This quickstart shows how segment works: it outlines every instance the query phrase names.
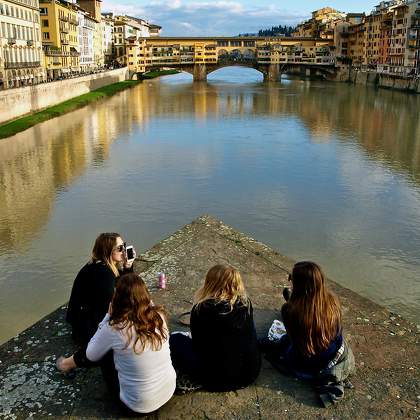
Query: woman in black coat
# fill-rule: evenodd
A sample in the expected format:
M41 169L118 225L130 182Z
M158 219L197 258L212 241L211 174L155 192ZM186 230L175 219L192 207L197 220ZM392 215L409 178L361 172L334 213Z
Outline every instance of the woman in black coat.
M79 272L74 282L68 306L66 319L72 327L72 337L80 347L71 359L58 358L57 363L58 370L67 371L76 367L86 367L92 364L86 357L87 344L95 333L99 324L107 312L114 292L116 279L124 272L131 272L133 260L127 261L125 251L125 244L119 233L101 233L96 240L92 252L92 258Z
M178 369L190 375L208 389L216 391L225 391L237 389L247 386L253 382L259 374L261 362L253 316L252 304L246 294L239 271L228 265L215 265L207 274L204 285L196 294L195 304L192 309L190 322L191 336L180 333L173 333L170 338L171 353L174 366Z

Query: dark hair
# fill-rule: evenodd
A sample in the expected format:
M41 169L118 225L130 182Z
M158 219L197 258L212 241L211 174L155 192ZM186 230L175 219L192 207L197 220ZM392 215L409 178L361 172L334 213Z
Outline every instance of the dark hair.
M341 328L341 307L337 297L331 292L327 288L325 284L325 277L319 265L315 263L307 261L295 263L291 277L293 287L289 301L281 308L287 331L293 343L305 357L317 354L327 349L332 339L336 337Z
M120 330L126 329L128 337L127 346L132 342L134 328L135 334L133 349L136 353L136 346L140 343L140 351L144 351L146 344L149 344L153 350L159 350L162 346L163 342L168 338L168 331L163 317L164 313L163 308L152 304L151 298L147 288L142 278L134 273L129 273L121 276L117 281L115 290L111 305L110 325Z
M96 238L94 246L92 252L92 262L102 262L109 266L109 267L114 273L118 277L119 273L117 268L111 257L112 253L118 238L122 236L118 233L108 233L102 233Z

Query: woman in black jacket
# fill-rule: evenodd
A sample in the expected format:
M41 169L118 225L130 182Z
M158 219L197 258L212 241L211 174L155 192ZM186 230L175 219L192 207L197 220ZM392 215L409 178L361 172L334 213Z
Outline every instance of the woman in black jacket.
M208 271L204 285L196 292L195 303L192 309L190 323L191 337L181 333L173 333L170 338L171 353L174 365L178 369L190 375L210 390L221 391L233 390L247 386L253 382L259 374L261 361L253 318L253 310L252 305L246 293L239 271L228 265L216 265Z
M86 351L87 345L97 329L98 325L106 314L114 292L116 279L124 272L132 272L132 260L127 262L125 251L125 244L119 233L101 233L96 240L92 252L92 258L79 272L74 282L68 306L66 319L72 327L72 337L80 347L71 358L57 360L57 366L59 370L66 371L76 367L86 367L92 364L86 357Z

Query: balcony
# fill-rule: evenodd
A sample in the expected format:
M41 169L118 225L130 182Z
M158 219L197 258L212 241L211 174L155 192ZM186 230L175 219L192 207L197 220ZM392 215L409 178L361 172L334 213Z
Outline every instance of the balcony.
M8 44L11 45L15 45L16 43L16 38L8 38Z
M34 45L34 41L32 40L27 40L27 46L33 46Z
M38 61L36 62L5 62L4 67L6 69L16 69L35 68L40 67L40 62Z
M44 49L45 56L62 56L63 54L61 50L59 49L55 49L48 48Z

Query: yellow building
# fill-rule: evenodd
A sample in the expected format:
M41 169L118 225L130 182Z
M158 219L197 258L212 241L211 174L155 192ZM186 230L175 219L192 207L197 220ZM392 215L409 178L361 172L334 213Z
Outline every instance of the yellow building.
M43 67L43 58L40 29L39 8L38 0L2 0L0 3L0 89L29 85L39 83L45 80L45 73Z
M45 65L48 77L50 80L68 76L80 72L79 47L77 10L77 6L73 3L62 0L41 0L40 5L42 40L45 57Z
M349 28L348 43L348 55L351 59L353 67L360 68L366 64L366 50L365 46L366 40L365 30L365 26L364 22L359 24L353 25Z
M297 26L295 30L292 34L292 37L307 37L327 39L333 40L334 34L334 28L337 21L345 20L346 14L329 7L326 7L312 12L312 18Z

